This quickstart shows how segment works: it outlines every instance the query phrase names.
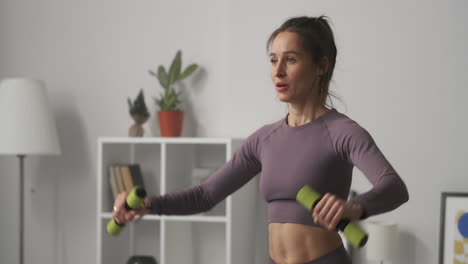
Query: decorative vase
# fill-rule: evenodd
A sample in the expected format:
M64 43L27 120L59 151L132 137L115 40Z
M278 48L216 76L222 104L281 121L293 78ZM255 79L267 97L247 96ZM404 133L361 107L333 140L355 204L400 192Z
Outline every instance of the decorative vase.
M181 135L183 119L183 112L181 111L159 111L158 114L160 129L160 133L162 137L178 137Z
M136 114L135 114L131 116L135 122L129 129L129 137L142 137L144 134L144 130L142 126L147 120L148 120L149 116L144 116Z

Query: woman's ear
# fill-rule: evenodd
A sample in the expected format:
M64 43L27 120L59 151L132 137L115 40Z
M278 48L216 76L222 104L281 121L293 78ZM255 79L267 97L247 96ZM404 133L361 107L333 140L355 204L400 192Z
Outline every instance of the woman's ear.
M323 76L328 72L329 66L329 62L328 57L324 56L323 56L320 61L319 64L320 71L320 75Z

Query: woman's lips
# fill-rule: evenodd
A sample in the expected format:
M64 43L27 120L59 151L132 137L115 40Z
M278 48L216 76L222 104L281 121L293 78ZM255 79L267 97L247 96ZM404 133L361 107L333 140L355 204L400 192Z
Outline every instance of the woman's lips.
M287 90L289 86L285 84L276 84L276 89L279 93L280 92Z

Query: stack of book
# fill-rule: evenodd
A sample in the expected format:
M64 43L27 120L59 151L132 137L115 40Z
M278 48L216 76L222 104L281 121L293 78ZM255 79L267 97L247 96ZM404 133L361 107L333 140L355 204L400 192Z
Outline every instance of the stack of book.
M112 193L114 200L119 193L124 192L130 192L133 187L138 186L145 188L144 185L143 178L139 164L113 164L108 167L108 172L110 185Z

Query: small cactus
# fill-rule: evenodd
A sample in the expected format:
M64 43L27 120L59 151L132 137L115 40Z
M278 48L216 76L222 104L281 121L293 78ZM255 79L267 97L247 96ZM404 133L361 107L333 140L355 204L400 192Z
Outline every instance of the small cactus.
M144 96L142 88L132 105L132 102L130 98L128 98L129 112L131 116L136 115L138 115L144 117L149 117L149 113L147 107L145 103Z

